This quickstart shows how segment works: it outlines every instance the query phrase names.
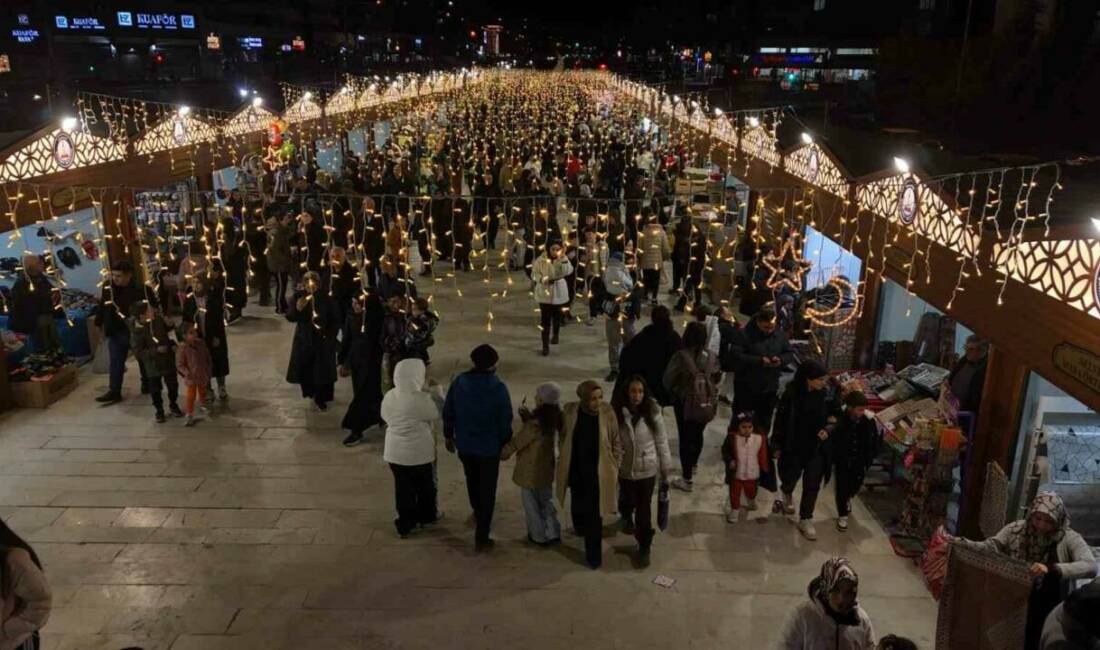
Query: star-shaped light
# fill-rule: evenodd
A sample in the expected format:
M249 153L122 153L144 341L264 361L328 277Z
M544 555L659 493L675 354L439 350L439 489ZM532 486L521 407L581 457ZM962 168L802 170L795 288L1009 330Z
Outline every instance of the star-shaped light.
M771 273L766 283L767 287L774 292L785 286L789 287L796 292L801 292L803 287L802 276L812 265L810 261L803 258L801 250L795 244L798 234L793 232L784 243L777 254L770 254L765 256L762 261L764 265ZM791 272L785 271L782 267L782 262L789 256L795 263L795 269Z

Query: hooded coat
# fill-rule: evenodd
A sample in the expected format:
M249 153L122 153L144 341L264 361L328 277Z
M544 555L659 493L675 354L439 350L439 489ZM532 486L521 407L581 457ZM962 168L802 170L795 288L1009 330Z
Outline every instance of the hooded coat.
M381 415L387 424L383 454L383 458L386 462L397 465L412 466L427 464L435 461L435 441L432 425L441 418L442 395L424 390L425 368L423 361L416 359L406 359L397 364L394 371L394 388L386 393L381 406Z
M644 328L622 350L619 365L619 377L625 379L637 374L642 376L651 389L658 404L662 406L667 406L673 403L672 397L662 384L666 368L676 352L683 348L683 343L679 334L670 326L666 328L651 323Z

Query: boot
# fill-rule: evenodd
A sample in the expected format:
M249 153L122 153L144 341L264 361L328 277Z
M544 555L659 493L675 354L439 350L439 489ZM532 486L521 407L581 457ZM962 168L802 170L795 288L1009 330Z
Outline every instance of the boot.
M105 404L114 404L122 401L121 391L109 390L108 391L96 398L95 401Z
M638 560L640 568L648 568L650 565L651 557L651 553L650 553L655 531L651 530L639 540L639 547Z

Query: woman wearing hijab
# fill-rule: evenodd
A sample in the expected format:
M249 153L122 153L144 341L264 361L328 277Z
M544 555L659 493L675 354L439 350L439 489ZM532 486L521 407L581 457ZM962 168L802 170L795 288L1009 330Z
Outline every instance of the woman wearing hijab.
M1094 578L1097 574L1097 563L1088 545L1080 535L1069 527L1069 519L1062 500L1056 493L1047 491L1038 494L1032 502L1026 518L1009 524L991 538L980 542L957 538L953 540L974 548L999 553L1026 563L1034 580L1028 610L1025 649L1037 648L1045 618L1066 596L1077 580Z
M790 613L781 630L779 639L774 646L775 650L875 650L876 644L872 624L867 614L858 604L857 596L859 579L846 558L834 557L823 563L820 575L810 582L808 589L809 599L801 603Z
M339 376L352 376L353 398L349 405L341 426L350 432L342 443L349 448L363 442L364 432L371 427L382 423L380 409L383 397L382 390L382 374L383 352L381 341L385 310L378 292L363 294L353 299L351 312L346 319L337 359Z
M34 650L39 647L38 632L48 620L52 603L52 594L48 583L42 571L42 565L34 550L0 519L0 650Z
M836 420L830 417L826 391L828 375L824 367L816 361L809 360L802 363L780 399L773 425L773 431L770 446L778 460L778 470L781 483L782 503L785 513L793 518L795 511L792 492L801 479L802 488L797 524L800 532L810 541L816 540L817 534L812 522L816 501L821 484L828 481L831 470L829 437Z
M577 387L578 401L565 405L556 478L556 492L559 501L564 507L566 491L570 492L571 501L570 508L576 533L584 538L586 562L591 569L598 569L602 563L602 517L616 512L618 478L622 457L622 450L617 419L610 405L603 401L602 389L595 380L586 380Z

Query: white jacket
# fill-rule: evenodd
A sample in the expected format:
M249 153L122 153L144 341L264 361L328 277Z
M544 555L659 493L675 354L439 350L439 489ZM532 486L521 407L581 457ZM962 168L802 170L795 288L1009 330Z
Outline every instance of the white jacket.
M734 435L734 452L737 463L734 475L737 480L746 481L754 481L759 479L760 473L760 450L764 440L762 435L753 434L748 436Z
M630 293L633 289L634 283L624 263L618 260L609 260L608 264L603 274L603 282L607 292L613 296L617 296Z
M619 436L624 451L620 466L620 477L624 479L637 480L655 477L659 470L662 475L668 476L673 470L672 461L664 419L658 407L654 406L655 410L654 417L655 431L651 431L644 417L640 418L635 426L632 422L632 416L627 408L623 407L623 419L619 429Z
M823 606L815 600L805 599L790 614L781 628L780 635L774 646L774 650L875 650L877 644L870 619L862 608L857 606L856 611L860 625L838 625L826 612Z
M384 445L383 458L388 463L409 466L428 464L435 461L435 440L431 423L441 419L442 407L442 396L423 390L425 379L425 367L423 361L416 359L406 359L397 364L394 371L394 388L385 394L381 406L381 415L387 426Z
M714 358L718 358L720 354L721 344L721 338L719 326L719 320L717 316L712 315L706 317L704 322L707 333L707 341L706 348L712 354Z
M563 305L569 303L569 295L567 283L565 279L573 270L572 263L563 255L553 261L545 253L533 261L531 272L531 279L535 282L534 295L536 301L541 304Z

